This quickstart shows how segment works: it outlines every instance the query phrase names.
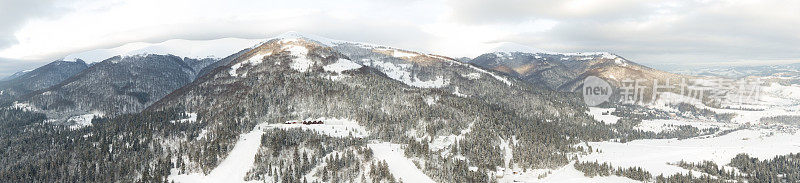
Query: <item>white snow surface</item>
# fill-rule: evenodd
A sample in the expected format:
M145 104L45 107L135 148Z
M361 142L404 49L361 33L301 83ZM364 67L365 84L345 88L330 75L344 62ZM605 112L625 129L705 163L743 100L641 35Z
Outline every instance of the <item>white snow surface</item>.
M436 76L435 79L425 81L421 80L416 76L412 76L410 70L411 64L394 64L389 62L375 61L374 60L370 62L365 62L365 65L368 66L374 67L379 69L389 77L395 80L400 81L410 86L421 88L440 88L449 85L450 81L442 76Z
M32 104L23 102L21 103L17 101L16 101L12 104L11 108L16 108L20 109L24 111L37 111L37 108L33 105Z
M287 32L272 38L270 40L274 39L278 39L287 41L291 41L299 39L303 39L312 40L314 41L319 42L326 46L335 46L336 44L347 43L346 41L336 40L323 37L312 34L308 34L294 31L290 31L288 32Z
M323 70L330 72L340 73L347 70L351 70L361 68L362 66L358 64L347 59L345 59L339 58L335 63L324 66L323 65Z
M610 114L610 113L615 111L617 109L615 108L607 108L589 107L590 110L586 113L588 114L594 118L595 120L603 122L606 124L615 124L622 117L618 117ZM602 114L605 113L608 112L609 114Z
M463 75L461 76L467 78L471 80L475 80L480 79L481 75L480 73L468 73L470 74Z
M267 124L263 123L256 126L251 132L240 135L239 139L226 158L215 168L207 175L202 175L202 173L181 174L177 174L177 169L172 169L172 174L168 177L169 181L182 182L190 182L194 183L201 182L245 182L244 178L247 172L254 166L255 156L260 146L261 139Z
M77 59L82 59L88 63L101 61L117 55L126 56L145 54L158 54L162 55L171 54L181 57L196 58L224 58L246 48L251 47L265 40L262 39L221 38L223 39L205 40L195 40L173 39L158 43L135 42L112 48L92 50L68 55L62 60L73 61Z
M678 173L688 174L688 170L668 164L683 160L689 162L700 162L706 160L712 161L720 165L727 165L733 157L740 153L746 153L761 160L774 158L774 156L800 152L800 133L795 132L785 133L779 133L769 129L746 129L735 131L729 134L716 137L712 136L686 139L682 140L672 139L650 139L630 141L626 143L608 142L589 142L590 146L601 151L600 153L594 153L578 158L582 161L590 161L607 162L617 167L630 167L639 166L656 175L662 174L667 175Z
M772 83L768 86L760 88L767 94L776 95L782 96L789 99L800 100L800 85L792 85L786 86L776 83Z
M354 121L345 119L327 118L318 118L317 120L322 120L327 124L321 125L283 124L271 124L263 123L256 126L251 132L240 135L239 139L233 149L223 161L206 176L201 173L177 174L178 169L173 169L171 175L167 178L171 181L180 182L245 182L244 178L247 172L253 167L255 159L254 159L260 145L260 141L265 129L272 128L302 128L317 131L330 136L339 137L347 136L351 134L357 137L363 137L369 134L365 128L359 125ZM205 129L198 138L198 140L205 137Z
M695 127L701 130L704 129L708 129L718 127L720 131L736 128L737 124L724 123L705 121L690 120L684 119L680 120L674 119L656 119L654 120L644 120L635 127L635 129L657 133L665 131L675 130L679 126L683 126L687 125L690 126Z
M395 178L404 182L423 183L433 183L434 181L415 166L413 162L404 155L404 151L400 144L384 143L376 143L368 144L368 146L374 153L374 157L380 161L386 161L390 172Z
M501 142L499 146L502 151L503 151L504 167L504 168L508 169L512 168L511 160L513 159L513 150L511 145L512 141L511 139L507 140L503 139L501 139Z
M603 177L603 176L588 177L584 176L584 173L579 171L574 168L573 162L565 166L555 170L551 170L552 174L549 175L541 179L537 179L537 176L541 174L542 171L529 170L530 173L525 172L518 175L507 175L497 181L504 183L508 182L527 182L568 183L587 183L606 182L625 183L629 182L632 183L639 182L629 178L612 175Z
M306 47L298 45L287 45L282 48L282 49L286 51L291 52L289 53L297 58L295 58L293 60L289 67L300 72L306 72L310 70L310 69L315 63L314 61L307 58L308 51L309 51Z
M197 121L197 113L187 112L184 114L188 116L189 117L182 119L169 121L172 123L193 123Z
M554 55L575 56L577 57L584 56L582 59L588 60L596 58L609 59L615 60L615 63L621 65L625 66L627 64L624 60L617 56L611 53L607 52L576 52L572 53L554 52L531 47L529 46L511 42L499 42L491 45L490 48L482 53L494 53L500 57L505 57L510 54L501 54L503 53L511 53L516 52L527 53L531 53L535 54L538 53ZM566 60L563 57L562 60ZM499 56L498 53L501 53Z
M90 113L76 116L73 116L67 119L67 122L74 123L68 127L71 128L69 129L74 130L79 129L93 125L92 124L92 120L96 117L102 117L104 113L98 112L94 112Z
M427 105L431 106L435 104L439 100L439 96L427 96L423 97L423 99Z
M449 150L445 148L452 146L455 142L457 140L462 140L464 139L466 134L471 132L474 125L474 122L469 125L467 129L461 130L459 134L458 135L454 134L449 135L445 136L439 136L435 137L431 143L429 143L429 146L432 151L446 150Z
M459 87L455 86L457 87L454 87L454 90L452 94L453 94L459 97L464 97L462 98L470 97L467 95L459 92Z
M229 73L232 76L236 77L240 76L237 73L238 69L245 65L257 65L261 63L263 61L264 57L269 56L273 53L271 52L267 52L269 53L263 53L255 55L249 58L248 60L237 63L230 68ZM242 77L246 77L247 73L243 73Z
M509 86L513 85L512 84L509 80L500 76L490 72L474 66L470 64L462 63L457 61L453 61L450 63L454 63L471 68L478 71L482 73L488 74L498 80L504 83Z
M201 130L201 131L196 138L196 140L201 140L201 139L206 137L207 133L207 131L208 130L205 129Z
M386 62L374 61L372 63L368 62L364 62L364 66L376 67L391 78L402 82L411 86L423 88L440 88L449 85L449 79L442 78L438 77L434 80L426 81L419 80L416 76L411 76L408 70L411 66L410 64L395 64ZM387 46L377 45L368 43L344 41L327 38L320 36L292 31L290 31L270 39L278 39L284 42L290 42L295 41L298 39L304 39L318 42L326 46L332 47L342 44L353 44L368 49L392 50L392 57L403 58L412 57L421 55L417 53L405 51ZM507 79L482 69L473 66L469 64L462 63L448 58L430 54L425 54L425 55L469 67L480 72L490 75L508 85L511 86L511 82ZM477 79L481 76L472 74L471 78Z
M395 64L386 62L374 61L372 63L368 62L364 62L365 66L376 67L386 74L391 78L415 87L426 88L439 88L449 85L449 80L447 79L437 77L435 80L427 81L420 80L415 76L410 76L410 72L406 70L412 66L409 64ZM304 39L319 42L326 46L336 46L342 44L352 44L363 47L367 49L373 49L392 50L393 52L391 56L401 58L417 56L421 54L405 51L387 46L377 45L368 43L344 41L327 38L320 36L291 31L269 39L279 39L284 42L290 42L299 39ZM429 54L424 54L426 55L455 63L466 66L483 73L488 74L510 86L511 82L507 79L482 69L473 66L469 64L462 63L451 59ZM480 77L480 75L477 76L473 75L470 77Z
M707 106L695 98L670 92L660 92L658 98L654 103L647 105L647 107L675 113L681 112L676 109L667 106L672 104L687 103L702 109L708 109L720 114L727 113L737 114L731 121L740 124L751 123L749 124L759 123L762 117L770 117L784 115L800 115L800 100L795 92L800 92L800 88L796 85L788 86L773 84L762 88L761 94L758 98L758 101L751 101L749 105L739 105L739 106L748 108L761 109L759 110L750 110L728 109L714 108ZM729 107L738 107L734 105L725 105Z
M400 58L413 57L418 56L418 54L411 52L404 51L398 50L393 50L393 55L391 56Z

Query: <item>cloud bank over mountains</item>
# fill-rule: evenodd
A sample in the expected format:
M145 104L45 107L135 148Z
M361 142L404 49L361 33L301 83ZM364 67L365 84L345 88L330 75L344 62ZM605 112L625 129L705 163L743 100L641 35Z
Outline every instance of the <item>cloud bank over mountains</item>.
M678 64L795 61L800 59L800 26L800 2L787 0L765 1L746 0L716 1L705 0L689 1L660 0L654 1L615 0L607 1L581 0L551 1L527 1L505 0L491 1L469 0L464 1L440 0L369 1L365 0L329 1L191 1L187 0L95 1L90 0L68 1L39 1L8 0L0 2L0 54L5 66L11 64L7 60L37 62L53 60L75 52L114 47L133 42L161 42L172 39L204 40L231 37L251 39L262 39L292 30L344 40L368 42L452 56L476 56L500 42L513 42L544 50L562 52L609 51L644 64L674 63Z

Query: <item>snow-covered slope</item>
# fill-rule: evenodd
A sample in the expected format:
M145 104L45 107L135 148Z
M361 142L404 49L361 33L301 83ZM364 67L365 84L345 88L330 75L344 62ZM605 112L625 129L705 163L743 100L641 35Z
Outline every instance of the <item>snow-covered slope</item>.
M259 147L261 137L267 127L266 128L267 123L262 123L264 124L257 125L251 132L241 135L230 154L214 169L207 175L199 174L201 173L183 174L177 174L177 170L172 170L172 173L169 177L170 181L175 182L245 182L244 178L247 172L253 167L254 159Z
M434 181L415 166L413 162L404 155L404 150L400 148L401 144L381 143L374 144L369 144L368 147L374 152L377 159L381 161L386 161L390 172L400 180L404 182L425 183L433 183Z
M527 173L523 173L516 175L508 176L498 180L498 182L531 182L554 183L577 183L582 182L586 183L593 182L615 182L619 183L630 182L632 183L637 181L624 177L614 175L608 176L604 176L586 177L583 172L575 169L573 163L571 163L561 168L550 171L553 173L541 179L534 177ZM534 170L529 172L535 172Z
M671 175L675 173L688 173L688 170L666 163L674 163L683 160L689 162L700 162L706 160L712 161L720 165L727 165L733 157L740 153L745 153L761 159L768 159L778 155L800 152L800 133L795 132L783 133L777 133L771 130L761 129L747 129L733 132L727 135L704 138L694 138L682 140L674 139L652 139L638 140L625 143L609 142L592 142L588 144L601 152L578 158L582 161L590 161L607 162L615 166L624 167L641 167L655 175Z
M586 76L596 76L612 82L611 85L617 85L621 80L631 78L647 79L656 78L681 78L681 76L652 69L635 63L615 54L607 52L585 52L563 53L546 51L514 43L498 43L497 47L488 50L483 54L468 61L470 63L486 69L502 72L519 78L535 85L543 85L554 90L574 91Z
M72 60L81 59L90 62L98 62L114 56L126 56L144 54L158 54L162 55L171 54L181 57L198 58L223 58L243 49L253 46L265 40L261 39L221 38L212 40L193 40L175 39L169 40L159 43L150 43L140 42L130 43L117 47L104 49L100 49L71 54L65 57L64 60Z

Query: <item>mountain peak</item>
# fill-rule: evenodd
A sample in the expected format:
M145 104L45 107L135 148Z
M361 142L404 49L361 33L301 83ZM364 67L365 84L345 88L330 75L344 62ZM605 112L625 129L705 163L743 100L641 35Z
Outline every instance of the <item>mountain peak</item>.
M342 43L346 41L336 40L332 39L312 34L310 34L294 31L289 31L272 38L273 39L294 40L298 39L302 39L308 41L315 41L327 46L333 46L337 43Z

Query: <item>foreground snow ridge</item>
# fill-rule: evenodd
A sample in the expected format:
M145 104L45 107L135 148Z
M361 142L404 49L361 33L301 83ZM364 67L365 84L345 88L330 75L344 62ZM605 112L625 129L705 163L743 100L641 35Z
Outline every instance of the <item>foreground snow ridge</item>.
M434 181L415 166L415 164L405 156L400 144L384 143L368 144L368 147L373 150L375 157L378 161L386 161L390 172L396 179L411 183L433 183Z

